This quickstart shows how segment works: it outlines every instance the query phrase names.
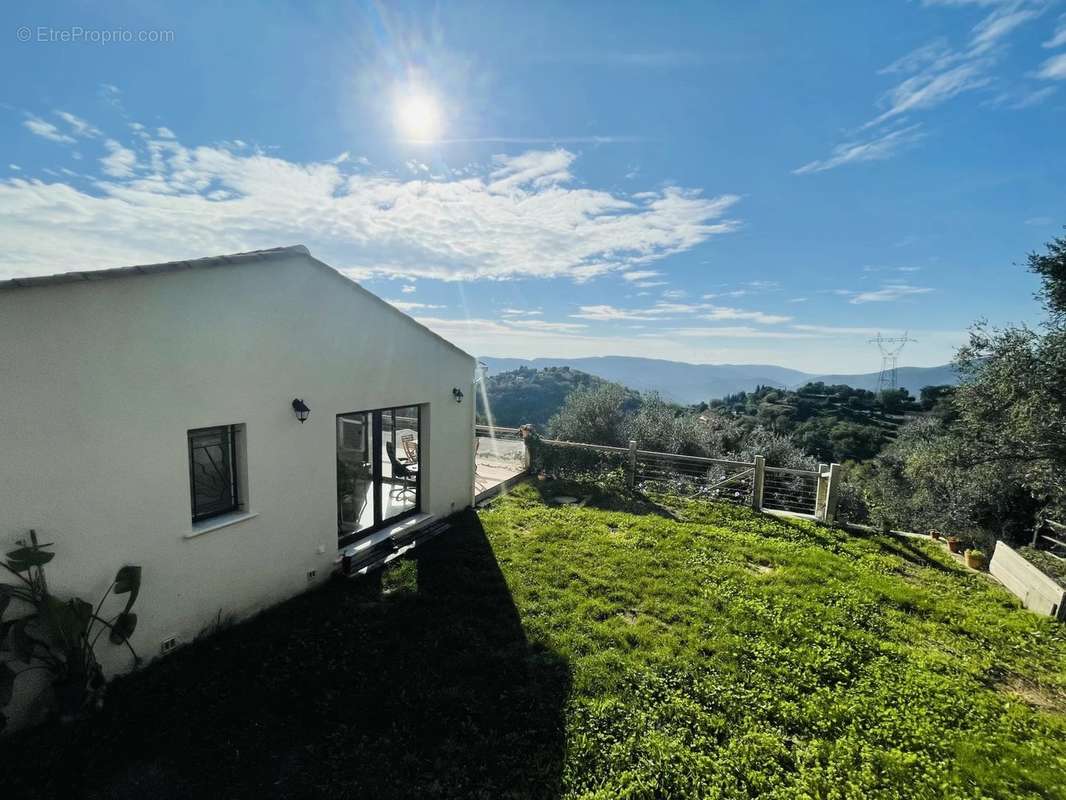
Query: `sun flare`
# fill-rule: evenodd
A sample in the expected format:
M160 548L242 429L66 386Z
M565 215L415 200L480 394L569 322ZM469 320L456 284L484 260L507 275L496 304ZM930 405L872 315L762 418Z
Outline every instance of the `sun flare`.
M434 141L441 133L441 109L437 98L431 93L419 87L405 87L396 92L394 103L395 124L401 135L408 139L419 141Z

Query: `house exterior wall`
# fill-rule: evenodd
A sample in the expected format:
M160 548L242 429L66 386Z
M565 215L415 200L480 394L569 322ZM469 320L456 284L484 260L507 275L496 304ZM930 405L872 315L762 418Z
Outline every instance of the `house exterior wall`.
M97 600L123 563L143 566L143 584L136 608L140 622L131 642L147 658L158 654L162 639L173 636L186 643L221 613L243 616L300 592L328 577L337 556L335 416L340 413L422 403L422 510L442 516L471 504L473 459L473 359L316 260L298 253L250 263L0 291L0 546L6 551L32 527L57 553L46 569L52 591ZM255 517L192 537L187 430L223 424L244 424L247 511ZM129 653L105 642L97 647L108 673L129 668ZM299 424L290 405L299 396L312 410L307 423ZM462 403L453 401L453 386L467 394Z

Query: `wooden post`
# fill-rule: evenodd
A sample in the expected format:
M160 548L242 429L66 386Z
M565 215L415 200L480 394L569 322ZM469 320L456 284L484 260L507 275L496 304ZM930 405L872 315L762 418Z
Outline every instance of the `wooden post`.
M842 468L840 464L833 463L830 467L825 509L824 520L827 524L831 524L835 521L836 511L842 479Z
M818 474L815 505L815 518L820 521L825 521L825 510L827 495L829 475L827 473L829 466L824 463L819 463L817 467Z
M762 507L765 475L765 458L759 454L754 457L754 470L752 500L752 508L757 511L761 511Z
M629 451L628 456L628 484L630 489L634 489L636 482L637 460L637 444L636 440L630 440L628 446Z

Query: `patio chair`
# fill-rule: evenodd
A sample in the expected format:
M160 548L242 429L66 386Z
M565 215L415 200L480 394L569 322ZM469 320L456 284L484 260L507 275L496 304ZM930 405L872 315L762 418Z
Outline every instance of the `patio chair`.
M417 464L419 459L418 444L413 434L407 434L402 437L401 442L406 455L408 464Z
M415 492L415 483L417 479L417 465L409 465L402 462L396 457L395 448L393 442L386 442L386 451L391 464L393 478L399 478L401 482L399 486L393 486L390 490L390 496L402 498Z

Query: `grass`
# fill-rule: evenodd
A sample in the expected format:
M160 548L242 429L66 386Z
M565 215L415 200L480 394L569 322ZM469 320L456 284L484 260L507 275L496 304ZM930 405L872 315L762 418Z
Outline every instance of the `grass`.
M987 577L960 570L937 545L876 535L861 538L801 521L777 519L732 506L670 501L633 503L580 485L529 484L462 523L376 583L336 582L207 639L112 685L103 713L74 727L39 729L12 739L0 753L9 795L116 797L570 797L1066 798L1066 637L1063 626L1027 613ZM554 506L545 499L561 494L591 497L584 507Z
M1061 586L1066 587L1066 562L1045 551L1040 550L1030 546L1021 547L1019 552L1028 560Z

